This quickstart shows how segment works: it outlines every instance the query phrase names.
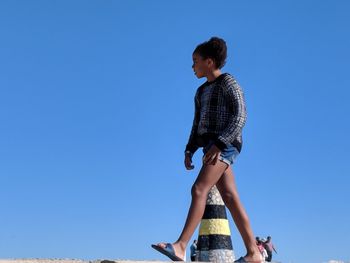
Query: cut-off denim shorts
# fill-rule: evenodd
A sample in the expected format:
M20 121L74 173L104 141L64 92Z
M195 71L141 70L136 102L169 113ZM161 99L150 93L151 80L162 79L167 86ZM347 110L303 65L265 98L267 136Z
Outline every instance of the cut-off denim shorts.
M231 145L222 151L219 157L219 160L229 165L232 165L235 161L239 154L239 152L237 148L235 146ZM214 143L214 141L209 141L206 146L203 147L203 151L204 155L207 153L210 148Z

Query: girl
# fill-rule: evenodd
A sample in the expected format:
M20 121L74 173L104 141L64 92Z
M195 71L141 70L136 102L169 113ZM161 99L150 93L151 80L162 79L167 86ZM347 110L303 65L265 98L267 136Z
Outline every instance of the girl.
M203 165L196 180L191 189L192 200L186 221L182 232L177 241L173 243L160 243L151 246L174 261L184 261L186 248L189 241L204 214L207 196L211 188L216 185L220 192L225 204L228 208L241 235L248 253L234 262L261 262L262 258L255 241L248 217L239 199L231 167L241 150L242 144L242 131L246 118L246 111L243 93L237 82L230 74L221 72L221 68L226 64L227 50L225 40L215 37L209 40L197 46L193 53L193 63L192 67L197 78L205 77L207 81L197 89L195 97L195 114L192 128L188 143L186 147L184 164L187 170L193 169L192 160L193 155L199 147L203 147Z

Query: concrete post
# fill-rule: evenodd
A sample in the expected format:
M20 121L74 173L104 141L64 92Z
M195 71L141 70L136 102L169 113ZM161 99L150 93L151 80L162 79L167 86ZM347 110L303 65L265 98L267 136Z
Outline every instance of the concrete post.
M216 186L214 186L209 192L206 205L205 212L200 224L198 242L197 249L198 247L197 259L198 261L227 263L234 262L235 258L232 246L231 234L225 206L220 194Z

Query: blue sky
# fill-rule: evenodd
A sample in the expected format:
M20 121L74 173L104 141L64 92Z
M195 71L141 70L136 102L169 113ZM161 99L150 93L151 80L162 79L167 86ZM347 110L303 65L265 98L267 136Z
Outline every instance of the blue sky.
M166 259L150 248L151 243L176 240L183 226L190 200L190 189L200 167L201 151L194 158L196 169L188 173L183 166L183 150L187 141L193 117L193 96L198 86L206 80L196 79L191 68L191 54L196 45L214 36L224 37L228 46L228 61L223 71L233 74L244 89L249 117L244 130L244 148L234 168L238 189L251 221L255 235L264 236L271 235L278 250L275 259L284 262L324 262L330 259L350 260L348 238L350 234L349 187L350 112L349 99L350 22L348 1L186 1L15 1L5 0L0 2L0 196L1 218L0 258L48 258ZM244 246L230 218L234 250L237 256L244 254Z

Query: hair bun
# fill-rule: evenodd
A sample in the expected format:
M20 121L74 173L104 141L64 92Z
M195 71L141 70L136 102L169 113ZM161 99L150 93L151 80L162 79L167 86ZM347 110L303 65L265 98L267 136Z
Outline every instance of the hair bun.
M217 37L213 37L207 42L218 48L223 49L221 48L226 48L226 42L222 39Z
M222 39L218 37L211 37L210 40L203 43L197 46L194 52L199 54L204 58L211 58L215 61L216 67L220 69L225 65L226 61L227 53L227 49L226 42Z

